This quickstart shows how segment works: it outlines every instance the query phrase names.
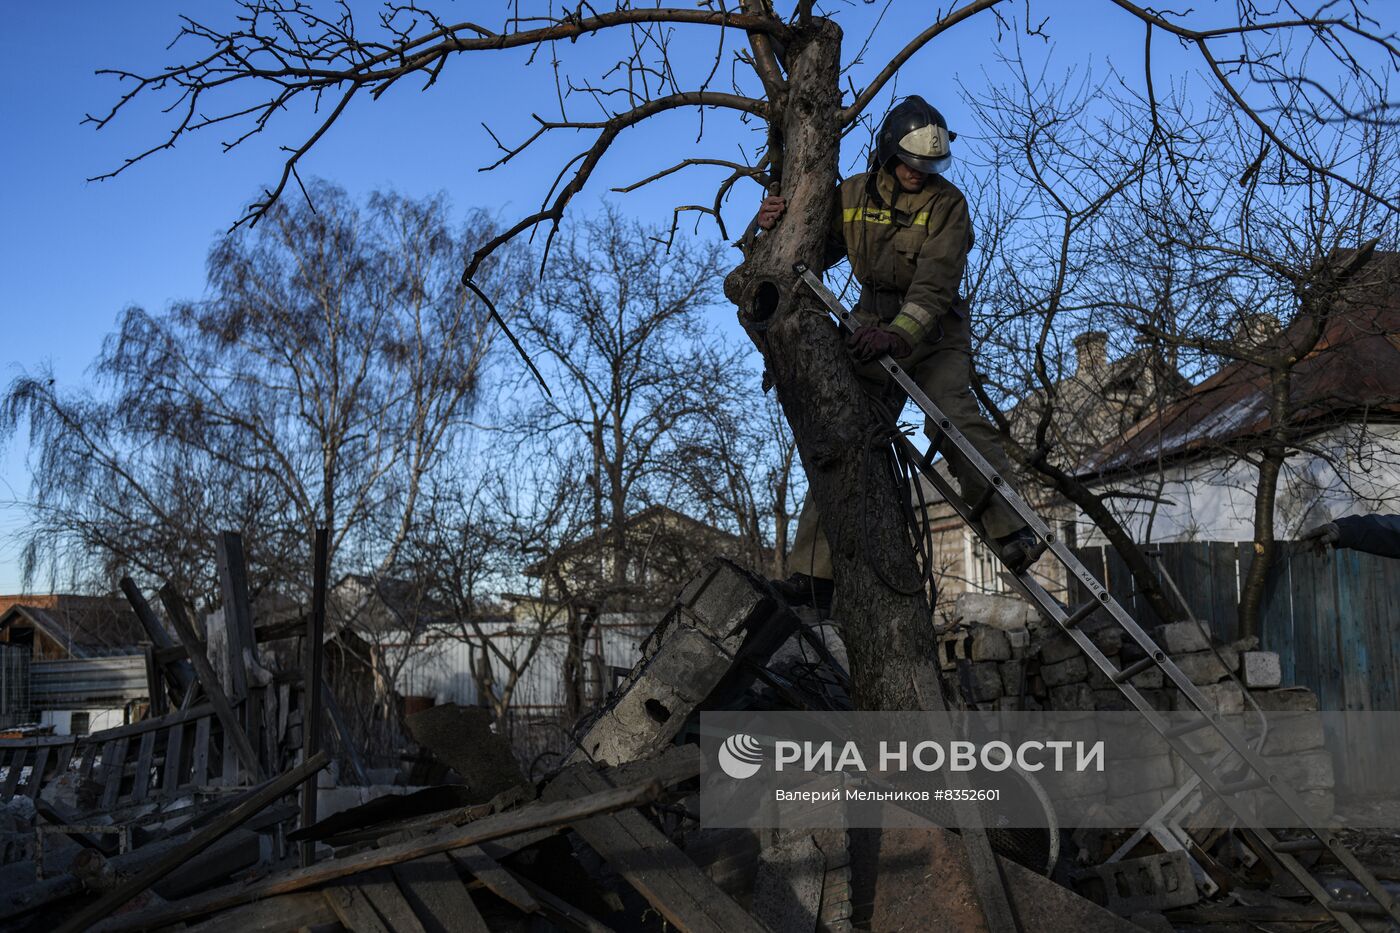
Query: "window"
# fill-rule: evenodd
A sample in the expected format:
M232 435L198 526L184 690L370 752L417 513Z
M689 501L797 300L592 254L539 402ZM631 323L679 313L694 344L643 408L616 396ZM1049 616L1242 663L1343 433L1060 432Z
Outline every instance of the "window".
M70 714L69 730L69 734L75 736L83 736L89 734L90 724L90 713L86 711L76 711Z
M991 551L971 529L965 529L964 533L969 545L966 553L968 557L968 580L972 588L983 592L998 593L1006 592L1008 588L1001 576L1002 566Z

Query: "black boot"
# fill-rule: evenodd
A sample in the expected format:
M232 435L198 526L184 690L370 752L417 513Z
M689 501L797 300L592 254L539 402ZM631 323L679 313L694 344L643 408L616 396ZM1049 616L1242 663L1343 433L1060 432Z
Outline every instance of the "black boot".
M814 577L796 572L785 581L771 581L772 588L791 606L813 606L823 618L829 618L834 592L834 580Z
M1002 561L1016 576L1024 573L1039 557L1046 548L1028 526L1017 531L996 539Z

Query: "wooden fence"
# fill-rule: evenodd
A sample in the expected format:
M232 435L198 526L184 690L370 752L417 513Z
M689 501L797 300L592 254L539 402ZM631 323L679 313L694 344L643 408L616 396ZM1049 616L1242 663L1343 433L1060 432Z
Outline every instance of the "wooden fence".
M1348 550L1318 556L1296 542L1279 542L1278 555L1267 580L1261 620L1261 646L1280 655L1284 684L1309 687L1317 692L1323 710L1400 710L1400 561ZM1193 542L1160 545L1162 561L1195 615L1209 623L1218 639L1228 642L1238 638L1238 590L1254 558L1252 542ZM1161 621L1135 592L1124 562L1110 547L1080 548L1075 552L1143 626L1149 627ZM1085 593L1073 593L1076 606Z

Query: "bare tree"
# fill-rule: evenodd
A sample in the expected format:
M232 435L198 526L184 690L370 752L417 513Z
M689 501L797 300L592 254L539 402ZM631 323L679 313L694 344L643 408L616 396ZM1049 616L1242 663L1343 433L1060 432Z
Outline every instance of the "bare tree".
M511 3L502 27L447 22L416 4L389 3L372 30L361 29L345 8L324 16L299 0L252 0L235 30L224 30L189 21L181 33L200 49L184 62L147 76L125 73L131 88L109 112L94 119L103 125L139 96L169 94L175 121L170 134L132 161L167 148L187 133L220 126L237 142L265 129L290 103L312 97L329 101L319 126L289 148L280 179L244 218L262 217L296 175L299 162L360 95L378 97L406 76L431 83L453 56L540 52L560 65L560 112L517 146L505 146L500 165L545 134L583 131L593 140L565 166L541 207L486 243L465 266L472 280L495 249L542 223L557 228L567 206L626 130L662 113L689 107L766 124L767 145L751 163L694 156L652 178L689 166L719 164L731 170L712 207L687 206L717 215L722 196L743 177L779 185L789 207L782 228L751 243L743 265L726 279L726 293L745 317L773 376L833 548L839 605L859 605L848 623L857 702L868 708L906 708L937 701L915 684L928 670L912 637L930 627L929 607L920 587L891 588L883 581L919 579L899 510L904 491L892 477L865 482L861 439L877 416L862 393L836 333L796 284L794 264L820 260L837 178L839 143L908 61L970 20L992 17L1003 30L1017 29L1012 0L974 0L945 12L930 12L930 24L857 88L843 93L842 29L808 0L798 0L782 15L765 0L742 0L736 12L705 2L695 9L618 5L602 13L587 4L569 13ZM1203 75L1292 164L1310 164L1308 154L1295 148L1272 105L1280 94L1340 127L1393 117L1394 106L1372 73L1385 73L1400 60L1400 49L1362 4L1318 3L1310 13L1291 4L1281 13L1246 2L1224 21L1209 12L1153 11L1126 0L1103 0L1103 8L1141 23L1145 31L1143 84L1153 99L1152 38L1165 35L1197 52ZM596 81L566 72L574 45L595 35L619 33L628 51ZM693 74L680 74L667 52L678 34L712 42L717 59ZM1387 210L1397 209L1394 191L1371 191L1338 166L1311 166L1337 184L1365 194ZM730 31L744 33L749 48L732 53L747 71L722 69ZM1322 59L1357 82L1349 89L1314 77ZM579 99L598 114L584 119L568 111ZM1175 137L1169 126L1154 143L1170 149ZM716 90L717 77L734 73L733 88ZM1028 9L1022 29L1043 33ZM872 535L860 533L865 515L875 516ZM1153 127L1168 119L1153 107Z
M376 193L361 207L335 187L318 183L309 187L318 205L277 204L254 231L238 230L215 243L209 259L210 298L177 304L165 315L130 307L93 366L103 397L65 390L44 372L15 379L5 396L3 428L8 433L25 423L31 438L35 518L27 548L27 570L69 545L97 561L105 576L127 569L173 582L190 598L215 599L213 544L218 530L243 530L256 586L298 593L314 528L330 528L333 555L362 568L391 567L417 515L424 482L458 438L477 393L480 369L494 337L485 309L458 285L459 265L480 240L452 231L442 197L420 201ZM512 253L497 253L489 274L499 288L529 288ZM477 213L467 229L489 231L490 219Z
M1277 552L1279 483L1289 458L1327 463L1344 485L1356 471L1349 447L1325 442L1340 417L1364 427L1375 415L1400 402L1400 389L1381 389L1368 399L1334 398L1320 417L1316 402L1298 404L1300 366L1313 370L1329 356L1342 373L1358 338L1379 334L1386 324L1371 314L1396 288L1395 250L1400 249L1400 218L1364 192L1400 190L1400 133L1395 126L1374 122L1355 139L1342 137L1297 108L1279 117L1293 151L1307 155L1302 165L1227 109L1218 109L1200 121L1202 142L1195 152L1180 152L1175 162L1155 160L1138 210L1121 218L1112 259L1124 271L1117 285L1123 326L1137 330L1141 340L1187 360L1200 371L1227 371L1231 380L1222 390L1238 392L1257 385L1265 401L1260 409L1233 412L1239 428L1203 445L1228 469L1243 463L1253 472L1253 560L1241 585L1239 624L1240 635L1257 635L1266 581ZM1232 168L1239 184L1205 192L1190 181L1205 159ZM1338 183L1340 167L1347 165L1355 184ZM1374 260L1378 249L1392 255Z

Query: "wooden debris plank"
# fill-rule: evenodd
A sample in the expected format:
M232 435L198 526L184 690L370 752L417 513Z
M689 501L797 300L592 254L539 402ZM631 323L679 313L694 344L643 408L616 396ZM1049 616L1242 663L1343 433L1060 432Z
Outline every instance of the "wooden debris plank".
M365 894L357 885L346 881L328 887L324 893L326 899L342 925L353 933L390 933L389 928L384 924Z
M228 635L229 687L228 692L232 700L243 700L248 694L247 659L253 655L255 644L248 591L246 567L242 538L238 532L222 532L216 540L216 555L221 591L225 627Z
M359 880L359 888L377 911L391 933L426 933L425 929L396 882L393 873L386 867L364 874Z
M52 764L52 768L56 777L69 771L77 744L76 740L72 740L57 748Z
M29 752L27 747L17 747L11 753L8 765L8 771L3 785L0 789L0 799L7 800L12 797L18 785L24 764Z
M208 715L197 720L195 730L194 743L191 756L191 775L190 782L192 787L199 787L205 785L207 781L209 748L211 727L211 719Z
M132 791L132 802L139 803L144 801L148 795L154 754L155 742L157 734L154 730L142 735L138 753Z
M145 719L139 722L93 733L86 737L84 741L103 743L111 740L136 736L152 730L159 731L178 721L191 721L197 717L207 715L213 712L213 707L207 704L202 704L198 706L171 713L164 717Z
M321 723L324 626L328 586L328 530L320 527L315 533L313 548L313 588L312 611L308 621L305 636L305 677L301 697L304 712L301 729L303 756L311 755L322 749ZM318 782L309 782L302 788L301 813L301 826L309 826L317 820ZM315 842L301 844L300 861L304 868L315 862Z
M101 807L110 810L115 806L121 790L125 769L125 765L130 739L124 738L110 741L104 746L103 759L103 791L101 799Z
M161 780L161 796L166 799L174 798L181 783L182 769L184 752L183 741L186 726L181 722L168 729L164 762Z
M328 762L327 756L321 754L281 776L246 794L239 803L204 828L193 833L186 841L164 853L153 863L137 874L123 880L113 889L69 918L59 929L58 933L77 933L90 927L211 846L299 785L303 780L312 779Z
M655 907L672 924L691 933L764 933L762 926L722 890L711 879L639 812L628 811L588 818L573 825L576 832ZM562 799L607 789L607 779L599 773L583 769L567 769L546 788L545 800Z
M181 641L186 646L198 680L227 734L231 734L231 740L239 758L257 780L261 780L263 776L255 753L214 673L206 655L204 646L197 637L191 624L185 615L183 604L173 589L167 584L160 592L161 598L167 609L167 614Z
M36 759L25 788L25 794L30 800L37 799L47 767L51 751L50 747L42 747L37 750Z
M299 930L337 922L338 918L322 891L288 894L243 906L221 914L197 925L186 927L184 933L225 933L230 930L236 930L240 933L283 933L288 930Z
M522 876L514 875L517 882L531 894L541 905L541 912L557 925L567 930L583 933L613 933L612 929L578 908ZM688 929L683 933L691 933Z
M541 908L539 903L517 879L480 846L474 845L453 850L447 854L460 866L478 880L495 895L525 913L539 912Z
M80 781L90 780L99 750L99 743L89 740L82 745L82 758L79 769L79 775Z
M465 887L453 864L445 853L394 865L392 871L404 900L409 904L427 933L489 933L489 929Z
M165 715L168 711L168 705L164 681L156 658L154 645L146 645L144 653L147 681L150 714L153 718Z
M408 842L368 850L348 856L320 862L310 867L285 871L256 882L233 884L172 903L111 917L95 929L112 932L160 927L263 898L296 891L356 875L364 871L517 834L542 827L572 824L598 814L645 805L660 796L660 785L653 783L617 788L579 798L550 803L533 804L423 836Z

